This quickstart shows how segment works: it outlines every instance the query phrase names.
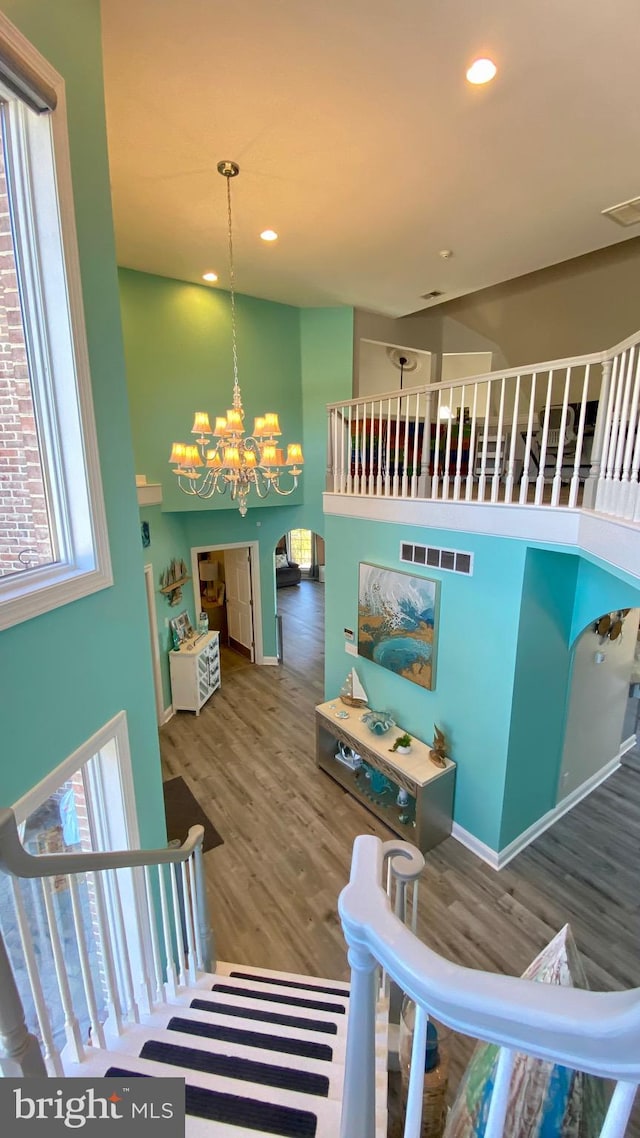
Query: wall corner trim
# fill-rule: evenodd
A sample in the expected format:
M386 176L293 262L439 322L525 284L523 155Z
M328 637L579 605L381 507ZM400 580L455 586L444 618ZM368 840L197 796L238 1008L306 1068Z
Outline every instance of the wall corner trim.
M477 856L492 868L496 870L500 869L499 862L499 854L457 823L453 822L451 836Z

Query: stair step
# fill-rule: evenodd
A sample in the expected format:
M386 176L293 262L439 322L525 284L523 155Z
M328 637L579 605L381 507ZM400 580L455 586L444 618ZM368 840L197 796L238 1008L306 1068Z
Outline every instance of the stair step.
M251 1047L256 1047L271 1051L331 1062L333 1058L333 1049L326 1044L256 1032L244 1028L237 1028L203 1022L195 1019L174 1016L168 1022L167 1029L174 1031Z
M240 995L254 999L312 1010L328 1012L335 1015L344 1015L346 1010L344 1005L294 996L290 996L275 992L257 990L245 985L235 985L216 982L212 985L211 990L225 994Z
M296 979L285 979L260 973L245 971L233 970L228 973L229 977L250 980L260 983L267 983L289 988L296 988L345 998L349 998L349 989L345 987L331 987Z
M279 1026L302 1029L334 1035L338 1032L335 1022L315 1019L258 1009L251 1009L244 1005L235 1005L215 1001L196 998L189 1005L191 1009L207 1012L218 1015L226 1015Z
M248 1130L278 1135L282 1138L315 1138L317 1131L317 1116L309 1111L258 1101L243 1096L231 1095L185 1083L185 1102L187 1114L213 1121L230 1124L234 1127L244 1127ZM118 1067L110 1067L105 1074L116 1077L151 1077L140 1072Z
M263 1063L234 1056L222 1055L199 1049L148 1039L140 1053L140 1057L228 1078L237 1079L264 1086L269 1086L315 1096L329 1097L329 1078L325 1075L293 1068Z

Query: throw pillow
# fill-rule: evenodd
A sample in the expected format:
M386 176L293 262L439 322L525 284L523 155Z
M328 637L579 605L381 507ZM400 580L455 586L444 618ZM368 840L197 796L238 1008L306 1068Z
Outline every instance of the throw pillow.
M602 1126L606 1109L603 1081L558 1065L518 1053L514 1061L504 1133L512 1138L596 1138ZM476 1047L461 1081L454 1104L448 1116L444 1138L484 1138L499 1049L496 1045L480 1042ZM526 969L522 976L533 981L588 988L586 975L570 929L567 924Z
M287 556L285 553L276 553L275 558L275 565L276 569L283 568L287 568L289 564Z

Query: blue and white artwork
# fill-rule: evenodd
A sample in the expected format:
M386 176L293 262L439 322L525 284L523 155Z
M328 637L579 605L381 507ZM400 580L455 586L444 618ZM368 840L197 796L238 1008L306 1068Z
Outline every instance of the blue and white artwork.
M429 690L433 690L435 683L435 657L437 641L437 606L439 582L401 572L360 562L359 572L358 654Z

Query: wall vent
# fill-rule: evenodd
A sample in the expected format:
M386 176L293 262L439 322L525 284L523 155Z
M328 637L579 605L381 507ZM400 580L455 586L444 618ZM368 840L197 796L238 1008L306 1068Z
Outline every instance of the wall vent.
M629 227L640 223L640 196L607 208L601 211L602 215L607 217L616 223L623 227Z
M400 561L428 568L437 568L441 570L453 572L471 576L473 572L474 555L469 552L402 542L400 548Z

